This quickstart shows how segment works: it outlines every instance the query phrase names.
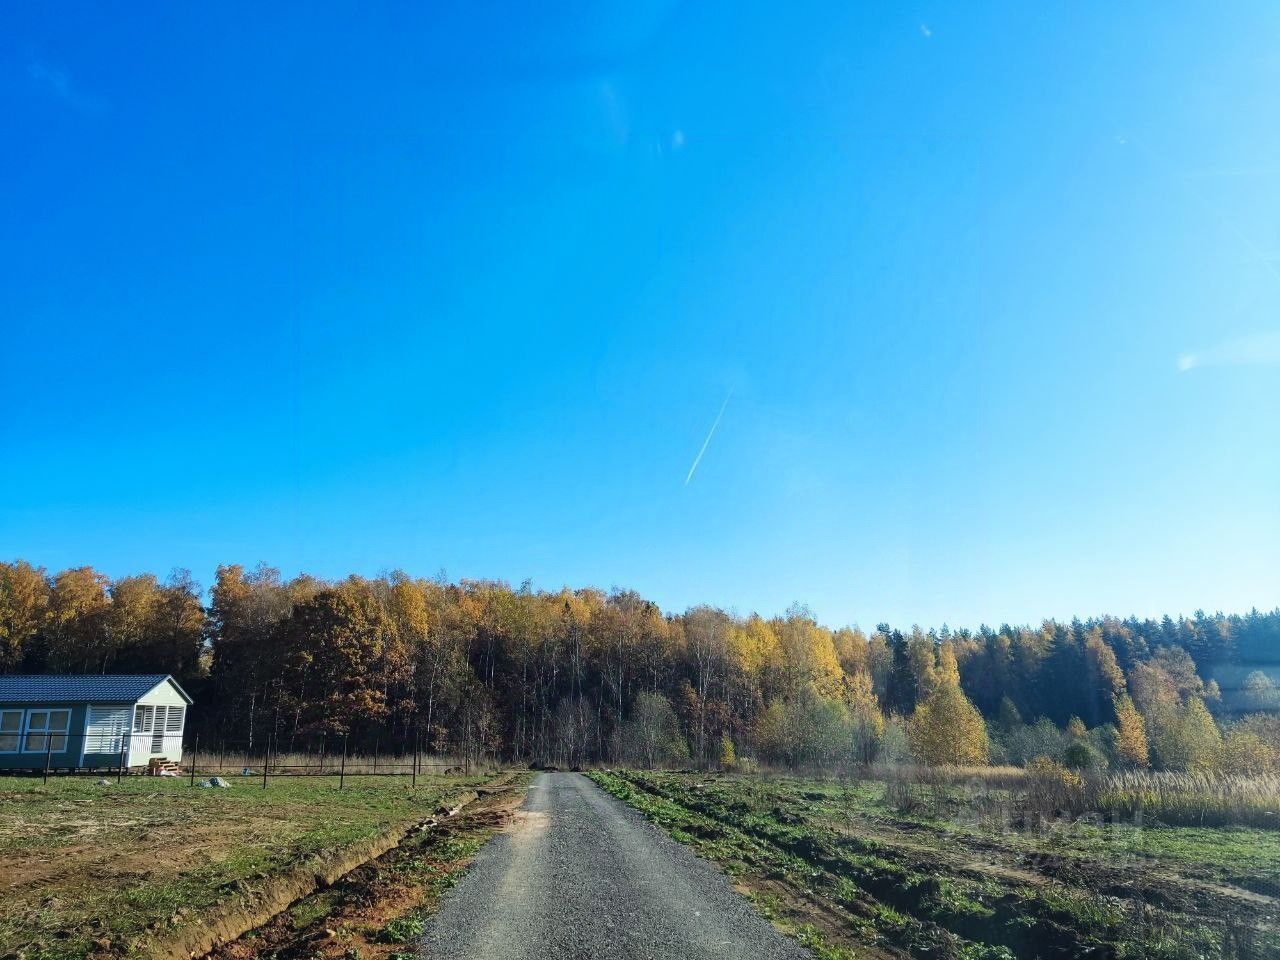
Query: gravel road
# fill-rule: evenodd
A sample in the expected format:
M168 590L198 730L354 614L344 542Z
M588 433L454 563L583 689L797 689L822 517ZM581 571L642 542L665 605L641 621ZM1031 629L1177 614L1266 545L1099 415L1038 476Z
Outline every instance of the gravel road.
M652 960L711 958L751 958L755 960L812 960L812 955L770 927L716 869L665 835L636 812L606 794L580 774L552 773L537 776L513 825L482 848L470 872L444 897L424 936L419 955L432 960L523 960L527 958L648 958Z

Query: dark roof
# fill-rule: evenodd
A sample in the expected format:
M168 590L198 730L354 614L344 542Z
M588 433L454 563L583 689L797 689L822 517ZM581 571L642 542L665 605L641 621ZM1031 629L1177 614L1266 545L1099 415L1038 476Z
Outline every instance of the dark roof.
M0 703L110 703L135 702L165 681L170 681L189 704L193 702L172 677L166 674L156 675L18 675L0 676Z

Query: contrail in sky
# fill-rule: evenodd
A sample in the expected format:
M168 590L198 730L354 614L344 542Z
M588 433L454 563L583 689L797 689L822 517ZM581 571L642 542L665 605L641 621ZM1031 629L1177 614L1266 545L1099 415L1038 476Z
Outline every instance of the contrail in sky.
M687 486L691 479L708 447L711 440L718 427L733 392L732 388L727 395L699 451L688 472L683 485Z

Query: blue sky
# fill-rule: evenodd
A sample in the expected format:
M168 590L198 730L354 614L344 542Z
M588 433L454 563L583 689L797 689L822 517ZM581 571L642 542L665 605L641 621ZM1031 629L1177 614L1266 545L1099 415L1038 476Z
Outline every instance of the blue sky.
M826 622L972 625L1106 612L1153 614L1276 606L1280 588L1280 7L1262 2L1179 12L1166 4L676 4L291 5L28 5L8 10L0 48L0 106L8 145L0 154L0 324L0 551L56 569L89 562L111 575L186 566L207 585L218 563L267 561L289 573L409 572L637 589L673 611L699 601L772 614L799 600Z

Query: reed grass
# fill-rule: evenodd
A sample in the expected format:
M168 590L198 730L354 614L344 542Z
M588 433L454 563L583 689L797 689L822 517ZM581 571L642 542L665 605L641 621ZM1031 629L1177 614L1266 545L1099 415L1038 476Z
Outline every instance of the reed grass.
M1228 775L1204 772L1172 772L1124 771L1106 775L1099 785L1096 796L1099 812L1117 814L1128 819L1143 819L1171 825L1194 826L1223 826L1236 825L1280 829L1280 776L1272 774L1255 776Z
M885 783L884 800L903 813L922 813L945 817L981 807L984 814L1018 824L1085 817L1150 825L1219 827L1238 826L1280 830L1280 776L1273 774L1248 776L1210 772L1122 771L1094 774L1071 771L1057 763L1047 763L1025 769L1013 767L935 768L904 766L880 768L877 778Z

